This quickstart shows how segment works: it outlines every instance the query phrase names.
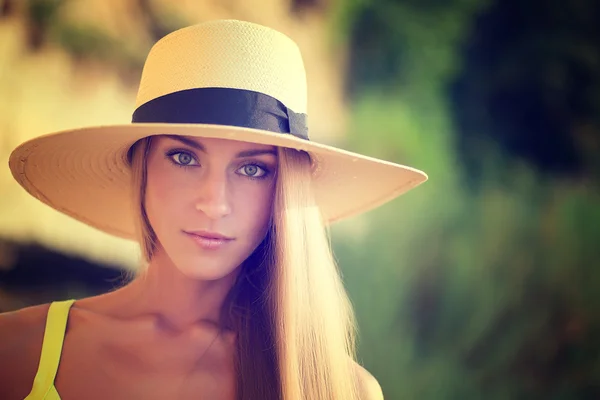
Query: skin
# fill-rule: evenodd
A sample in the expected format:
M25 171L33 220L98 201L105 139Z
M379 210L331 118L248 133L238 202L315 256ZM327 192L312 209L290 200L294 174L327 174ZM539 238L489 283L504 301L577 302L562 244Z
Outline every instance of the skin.
M188 398L235 399L234 357L235 335L219 326L219 310L238 273L240 265L262 241L269 227L277 163L275 147L218 139L157 137L153 141L147 164L148 177L146 197L146 212L158 239L157 247L145 275L119 290L99 296L78 300L72 307L60 365L55 385L63 400L75 398L98 399L144 399ZM0 363L0 399L22 399L29 393L38 365L48 305L42 305L0 315L0 360L15 360L11 363ZM218 250L203 250L186 232L206 229L234 238ZM379 384L365 369L356 366L363 399L382 399Z

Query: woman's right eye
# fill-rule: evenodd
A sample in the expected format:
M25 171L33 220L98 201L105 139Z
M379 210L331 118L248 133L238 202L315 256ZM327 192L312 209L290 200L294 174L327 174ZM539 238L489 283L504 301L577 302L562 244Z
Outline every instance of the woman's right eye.
M171 160L176 164L180 166L188 166L199 165L199 164L193 155L189 153L180 151L176 151L178 152L173 152L168 154Z

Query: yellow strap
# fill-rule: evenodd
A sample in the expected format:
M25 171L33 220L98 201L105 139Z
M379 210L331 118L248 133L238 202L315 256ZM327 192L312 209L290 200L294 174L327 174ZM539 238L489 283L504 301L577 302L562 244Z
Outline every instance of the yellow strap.
M53 388L55 378L58 370L68 318L70 308L75 300L65 300L67 301L53 302L49 308L46 323L42 348L38 370L36 375L31 393L27 396L25 400L40 400L45 398L47 393Z

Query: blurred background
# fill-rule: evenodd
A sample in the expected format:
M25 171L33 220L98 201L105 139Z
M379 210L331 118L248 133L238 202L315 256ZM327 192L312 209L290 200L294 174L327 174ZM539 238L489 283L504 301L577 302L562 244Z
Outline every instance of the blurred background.
M301 46L308 74L310 135L314 140L423 169L431 178L426 184L381 208L333 227L333 245L360 323L359 360L378 378L387 399L600 399L600 23L600 1L591 0L181 0L176 3L165 0L0 0L0 165L0 312L38 303L105 292L122 283L123 272L135 268L139 256L136 246L93 230L37 202L14 182L7 167L9 152L20 142L51 131L89 125L130 122L143 61L153 42L177 28L216 18L237 18L268 25L287 34Z

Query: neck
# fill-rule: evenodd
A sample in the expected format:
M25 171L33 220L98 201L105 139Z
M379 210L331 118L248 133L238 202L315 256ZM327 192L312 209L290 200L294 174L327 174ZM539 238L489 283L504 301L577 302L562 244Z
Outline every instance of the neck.
M121 299L122 304L127 304L127 316L151 316L155 318L157 325L166 330L181 331L198 324L204 325L209 324L220 328L220 313L224 302L237 277L237 271L219 280L205 281L189 278L180 272L164 252L158 251L154 256L145 272L123 289L122 293L127 299Z

